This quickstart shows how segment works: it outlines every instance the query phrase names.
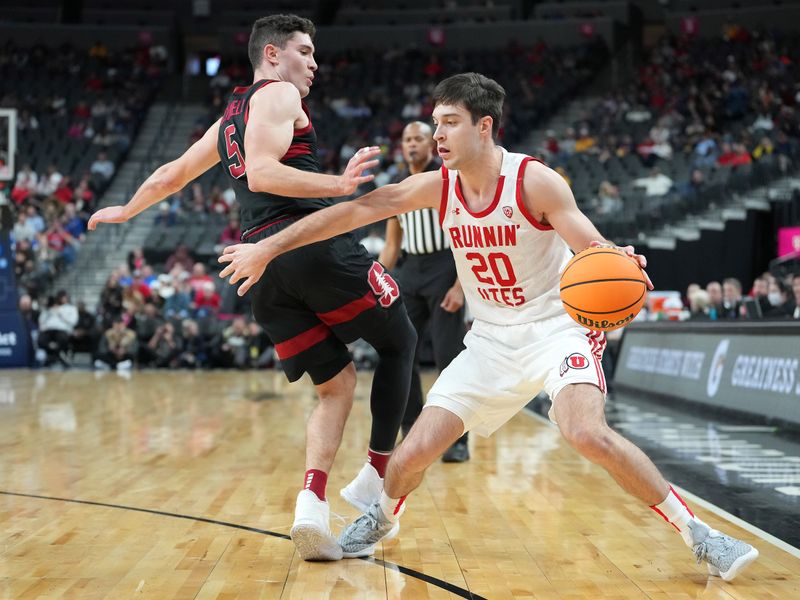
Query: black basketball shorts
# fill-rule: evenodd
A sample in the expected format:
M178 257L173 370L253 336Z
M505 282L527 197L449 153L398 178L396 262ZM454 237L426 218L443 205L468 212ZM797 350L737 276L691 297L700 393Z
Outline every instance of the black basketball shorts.
M295 382L307 371L315 384L321 384L335 376L352 360L346 345L362 337L373 338L377 335L391 335L392 324L399 318L407 319L397 283L352 235L348 233L290 251L274 259L267 267L261 278L249 291L254 317L271 338L287 378ZM247 243L255 243L289 226L300 217L291 217L258 229L245 238Z

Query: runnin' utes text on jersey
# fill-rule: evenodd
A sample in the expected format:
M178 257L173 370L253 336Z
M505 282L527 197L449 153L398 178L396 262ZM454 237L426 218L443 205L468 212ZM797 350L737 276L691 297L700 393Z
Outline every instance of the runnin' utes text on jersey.
M558 288L560 274L572 255L566 243L551 227L541 224L528 212L521 198L524 170L533 157L503 151L501 170L495 195L489 206L478 212L471 211L463 197L457 172L442 167L443 189L440 216L442 227L449 237L459 276L471 312L476 319L500 325L511 325L541 320L563 314Z

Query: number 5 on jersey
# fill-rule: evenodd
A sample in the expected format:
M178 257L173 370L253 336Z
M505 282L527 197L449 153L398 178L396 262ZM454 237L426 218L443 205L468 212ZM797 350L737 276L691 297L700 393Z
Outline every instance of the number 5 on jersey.
M244 160L238 144L232 137L235 132L235 124L230 124L224 129L224 134L228 159L235 159L235 161L228 163L228 169L231 176L237 179L242 177L245 174L246 168Z

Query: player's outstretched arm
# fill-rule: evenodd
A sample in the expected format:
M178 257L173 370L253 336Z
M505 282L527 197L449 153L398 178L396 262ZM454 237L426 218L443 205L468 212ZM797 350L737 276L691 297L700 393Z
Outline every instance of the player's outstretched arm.
M149 207L179 191L187 184L218 163L220 159L217 149L217 140L220 121L216 121L207 131L201 139L196 142L179 158L160 167L144 181L128 203L121 206L111 206L100 209L91 216L87 228L94 231L98 223L118 223L125 222Z
M294 125L303 114L300 93L291 83L277 82L266 86L254 94L250 100L247 126L244 139L248 188L254 192L264 192L294 198L312 198L345 196L354 193L360 184L374 180L374 174L363 174L367 170L379 165L380 147L361 148L351 159L342 175L331 175L308 172L285 165L279 161L287 154L294 134Z
M338 204L315 212L293 224L282 231L255 244L240 244L227 247L218 262L228 265L219 274L223 279L231 274L230 285L244 280L237 293L241 296L260 279L268 263L277 256L293 249L332 237L387 218L419 208L438 207L441 198L442 180L440 172L426 172L409 177L399 184L386 185L355 200Z
M617 247L614 243L605 239L590 220L578 208L569 185L558 173L541 163L531 162L526 169L523 182L523 199L530 214L542 222L550 224L559 235L563 238L573 251L577 253L587 248L604 246ZM643 270L648 263L643 255L636 254L633 245L619 248L634 259ZM650 280L646 274L649 289L654 289Z
M390 270L394 268L400 255L403 236L403 230L398 219L393 217L388 219L386 223L385 240L385 244L379 255L378 260L383 266Z

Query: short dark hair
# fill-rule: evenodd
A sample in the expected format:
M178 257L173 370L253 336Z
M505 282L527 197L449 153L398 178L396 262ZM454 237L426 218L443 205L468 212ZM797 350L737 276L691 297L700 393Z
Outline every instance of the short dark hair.
M434 106L441 104L462 104L471 115L473 124L477 123L483 116L490 116L493 121L492 131L493 137L497 136L499 129L505 95L505 90L499 83L481 74L470 72L452 76L441 81L435 88L433 94Z
M741 294L742 288L742 284L737 278L731 277L723 279L723 285L728 284L734 286Z
M311 20L295 15L278 14L260 18L254 22L248 45L248 53L251 64L254 70L258 68L262 61L264 47L269 43L283 50L286 44L295 32L305 33L313 38L316 30L314 24Z

